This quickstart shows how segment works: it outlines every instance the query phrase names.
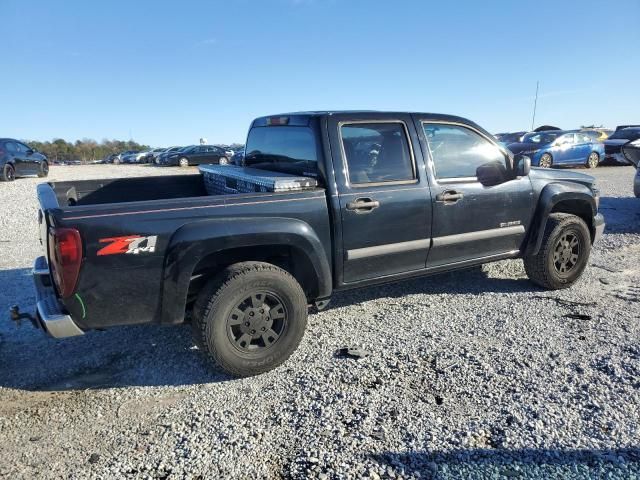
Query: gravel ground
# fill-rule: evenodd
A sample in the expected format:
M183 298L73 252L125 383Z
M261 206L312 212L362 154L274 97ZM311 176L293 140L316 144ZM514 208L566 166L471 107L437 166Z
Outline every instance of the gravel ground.
M188 327L125 327L57 341L26 325L17 330L9 321L0 323L0 478L24 478L639 478L640 470L640 200L632 197L632 167L601 167L595 171L602 193L601 207L608 224L604 237L594 250L583 280L567 291L543 292L527 281L521 261L503 261L476 269L336 295L330 309L310 316L308 331L298 351L281 368L254 378L233 380L214 368L193 345ZM35 187L40 180L31 178L0 185L0 308L35 303L28 269L40 251L37 239ZM51 179L167 174L167 169L137 166L51 167ZM360 347L369 355L360 359L338 358L334 352L343 347Z

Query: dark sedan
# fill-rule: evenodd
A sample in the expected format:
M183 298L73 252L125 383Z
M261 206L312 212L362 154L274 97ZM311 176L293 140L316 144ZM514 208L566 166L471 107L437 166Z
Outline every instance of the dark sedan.
M607 140L604 141L605 149L605 160L607 161L625 165L630 163L625 157L622 152L622 146L639 139L640 139L640 126L636 125L637 126L619 126L613 134L609 136Z
M47 157L21 142L13 139L5 138L0 138L0 180L5 181L13 181L16 177L28 175L38 175L40 178L48 176L49 166Z
M167 163L170 165L177 165L182 167L186 167L191 165L210 164L216 164L225 165L229 162L224 149L211 145L193 145L172 153L168 156Z

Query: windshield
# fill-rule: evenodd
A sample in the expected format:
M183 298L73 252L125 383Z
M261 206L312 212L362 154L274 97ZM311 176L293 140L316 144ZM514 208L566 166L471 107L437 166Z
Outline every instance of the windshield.
M318 159L316 140L313 132L310 127L287 126L268 126L266 127L255 127L250 130L246 144L244 165L267 170L298 175L317 177L318 173L317 163Z
M524 136L522 140L523 143L527 143L548 144L553 142L557 138L563 134L563 132L557 132L544 132L530 133Z
M621 129L615 132L607 138L612 139L617 139L634 140L640 138L640 128L624 128L626 129Z

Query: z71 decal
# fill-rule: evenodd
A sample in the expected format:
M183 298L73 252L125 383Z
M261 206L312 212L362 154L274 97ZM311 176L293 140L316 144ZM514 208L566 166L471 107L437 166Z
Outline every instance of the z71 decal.
M105 243L109 244L97 251L97 255L100 256L122 254L128 254L151 253L155 252L157 236L149 236L145 237L137 235L125 236L99 239L99 243Z

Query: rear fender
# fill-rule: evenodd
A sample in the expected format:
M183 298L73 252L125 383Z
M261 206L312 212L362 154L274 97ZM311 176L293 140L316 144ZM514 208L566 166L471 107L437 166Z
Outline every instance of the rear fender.
M525 255L537 255L540 250L548 217L553 212L562 212L576 214L585 220L593 238L595 233L593 219L597 212L597 206L592 191L587 187L577 183L560 182L547 185L541 192L532 224Z
M206 220L187 224L176 231L170 241L165 258L162 303L163 308L162 323L179 323L183 321L189 286L194 270L200 261L209 255L243 247L278 246L292 247L303 253L313 268L318 284L318 298L328 297L331 293L332 283L328 257L320 240L312 228L306 223L297 219L272 217L228 218Z

